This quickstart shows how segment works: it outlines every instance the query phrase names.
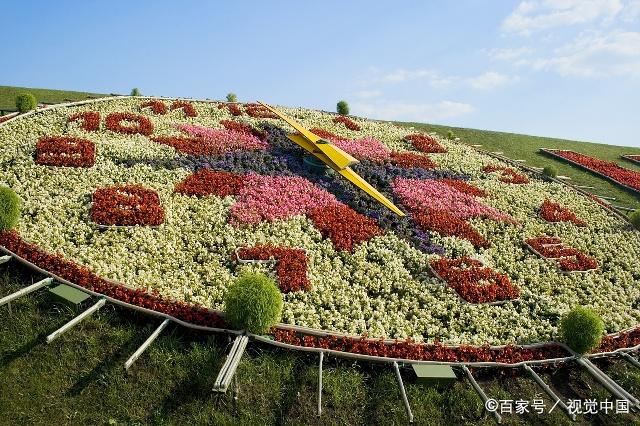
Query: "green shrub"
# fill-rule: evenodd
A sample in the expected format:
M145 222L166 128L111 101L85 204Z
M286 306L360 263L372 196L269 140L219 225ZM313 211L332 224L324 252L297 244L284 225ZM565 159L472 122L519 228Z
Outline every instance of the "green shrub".
M564 340L570 348L579 353L583 354L598 346L602 338L604 330L604 323L601 317L593 310L585 307L577 306L563 317L561 323L561 332Z
M454 140L455 136L452 130L449 130L447 133L447 139L452 140Z
M554 167L550 166L547 166L543 168L543 173L545 176L554 178L557 177L557 171Z
M239 277L233 285L229 288L224 301L225 305L224 310L227 319L235 328L244 329L250 332L259 334L267 332L271 327L280 320L282 311L282 296L274 280L261 273L245 273Z
M629 214L629 219L634 226L639 229L640 229L640 209L637 209Z
M226 97L228 103L229 102L234 102L234 103L238 101L237 99L237 95L235 93L231 92L229 93L228 93Z
M0 231L14 228L17 224L21 213L21 203L19 198L13 190L5 186L0 186Z
M337 104L337 113L341 115L348 115L349 113L349 106L347 102L343 100L340 100Z
M139 88L138 89L137 87L132 89L130 95L133 96L141 96L142 94Z
M36 109L37 105L37 98L32 94L27 92L25 93L21 93L16 96L15 102L17 110L21 113L24 113Z

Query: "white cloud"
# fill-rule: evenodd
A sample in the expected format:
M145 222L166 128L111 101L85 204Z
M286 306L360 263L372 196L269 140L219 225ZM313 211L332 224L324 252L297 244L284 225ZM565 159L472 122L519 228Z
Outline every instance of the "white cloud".
M378 90L360 90L362 91L355 92L354 95L356 98L365 99L370 99L378 97L382 95L382 91Z
M472 105L465 103L449 101L443 101L436 103L419 103L419 104L396 101L381 100L381 101L367 103L363 102L353 104L353 111L356 115L379 119L424 122L438 121L456 117L472 112L474 109Z
M621 0L530 0L521 1L514 11L502 22L502 29L506 32L527 35L537 31L560 27L597 22L610 22L624 9Z
M472 78L466 80L469 85L474 89L479 90L489 90L494 89L508 85L516 82L519 79L516 77L512 77L502 74L495 72L486 72L482 74Z
M622 13L622 17L623 21L628 22L632 22L640 18L640 0L631 0L625 7Z
M409 70L400 68L374 79L375 82L392 83L399 83L417 80L426 80L428 84L435 88L442 88L448 86L458 78L451 76L442 76L437 71L430 69L417 69Z
M525 56L529 55L533 52L532 48L525 46L515 48L495 48L488 51L488 55L491 59L498 60L505 60L514 61L520 59Z
M595 32L589 32L581 34L573 41L557 49L549 56L531 60L526 62L536 70L552 70L564 76L595 77L630 76L640 76L640 32L615 30L609 33Z

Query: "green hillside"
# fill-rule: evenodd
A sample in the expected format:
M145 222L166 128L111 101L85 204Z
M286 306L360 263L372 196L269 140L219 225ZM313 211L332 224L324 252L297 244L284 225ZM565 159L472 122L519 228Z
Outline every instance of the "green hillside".
M93 97L101 97L109 95L84 92L57 90L30 88L28 88L5 86L0 86L0 110L9 111L15 110L15 98L20 92L28 91L35 95L38 101L39 102L49 104L82 100Z

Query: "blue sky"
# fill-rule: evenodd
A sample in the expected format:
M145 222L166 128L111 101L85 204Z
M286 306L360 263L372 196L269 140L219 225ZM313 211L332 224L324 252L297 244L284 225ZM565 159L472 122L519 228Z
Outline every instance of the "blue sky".
M7 2L2 8L4 37L0 84L126 94L135 85L145 94L221 99L231 90L243 101L263 100L276 104L334 110L337 99L348 99L353 114L376 118L426 122L634 146L640 146L640 0L543 0L513 1L471 0L415 2L339 1L306 2L298 1L136 1L85 2L60 0L55 2L35 1Z

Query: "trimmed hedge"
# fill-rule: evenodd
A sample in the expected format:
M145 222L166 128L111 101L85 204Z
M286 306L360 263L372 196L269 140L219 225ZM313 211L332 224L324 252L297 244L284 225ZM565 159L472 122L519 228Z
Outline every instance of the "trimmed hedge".
M281 320L283 302L281 294L274 280L261 273L245 273L239 277L233 285L228 289L224 302L224 310L227 321L236 328L246 330L252 333L261 334L265 333L275 324Z
M32 110L36 109L37 105L37 100L35 96L30 93L26 92L20 94L16 96L16 100L15 101L16 107L20 113L25 113Z
M543 170L543 173L545 176L554 178L557 177L557 170L553 167L549 166L545 166Z
M562 336L567 345L576 352L582 354L586 353L600 344L604 331L604 323L601 317L592 309L579 306L574 308L563 317L561 323L561 330Z
M343 100L340 100L337 104L337 113L341 115L348 115L349 113L349 106L347 102Z
M11 189L5 186L0 186L0 231L14 228L17 224L21 213L21 201L15 192Z

